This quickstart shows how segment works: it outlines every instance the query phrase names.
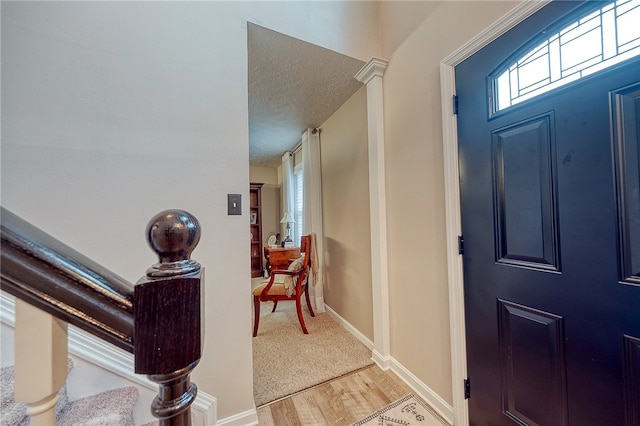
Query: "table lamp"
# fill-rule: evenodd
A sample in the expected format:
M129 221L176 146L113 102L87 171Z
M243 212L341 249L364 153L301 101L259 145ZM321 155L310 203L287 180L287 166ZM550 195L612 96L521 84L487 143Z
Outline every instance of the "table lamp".
M282 224L286 224L286 238L283 242L283 247L286 247L288 243L292 244L293 242L290 237L290 224L295 222L291 212L286 212L280 222Z

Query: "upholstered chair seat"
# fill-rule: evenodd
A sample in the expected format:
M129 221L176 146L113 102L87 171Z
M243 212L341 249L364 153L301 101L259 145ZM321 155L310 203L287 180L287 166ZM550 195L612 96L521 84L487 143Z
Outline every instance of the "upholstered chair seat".
M269 291L269 295L273 295L286 296L287 291L284 284L278 284L274 283ZM268 285L269 281L268 280L263 282L253 290L252 294L255 296L259 296L267 285Z

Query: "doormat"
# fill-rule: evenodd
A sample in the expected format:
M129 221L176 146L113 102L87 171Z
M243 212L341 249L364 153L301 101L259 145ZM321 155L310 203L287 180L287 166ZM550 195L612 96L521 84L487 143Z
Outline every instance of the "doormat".
M438 415L435 411L413 395L409 394L365 418L351 425L352 426L408 426L412 425L431 426L450 426L447 422Z

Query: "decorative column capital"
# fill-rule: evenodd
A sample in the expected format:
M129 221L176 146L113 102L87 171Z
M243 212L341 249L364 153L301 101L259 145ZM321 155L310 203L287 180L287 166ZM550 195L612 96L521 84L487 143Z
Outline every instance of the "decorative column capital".
M367 84L374 76L382 77L389 61L387 61L379 58L373 57L356 73L355 78L362 83Z

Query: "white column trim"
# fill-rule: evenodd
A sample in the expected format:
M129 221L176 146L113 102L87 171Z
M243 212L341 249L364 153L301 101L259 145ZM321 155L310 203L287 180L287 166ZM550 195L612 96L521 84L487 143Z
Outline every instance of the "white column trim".
M373 358L384 371L390 367L390 335L388 269L387 238L386 201L384 142L383 75L388 61L373 57L354 77L367 85L367 105L369 181L371 257L374 341Z
M441 61L440 65L441 85L441 104L443 133L445 194L447 258L450 322L453 403L453 423L457 426L469 426L468 401L464 398L463 383L467 373L463 272L462 267L462 258L458 253L458 237L461 233L458 155L457 118L453 113L453 97L455 93L455 66L460 63L546 5L551 0L525 0L500 19Z
M380 58L372 57L358 72L354 77L359 81L367 85L373 77L383 77L384 72L387 66L388 62Z

